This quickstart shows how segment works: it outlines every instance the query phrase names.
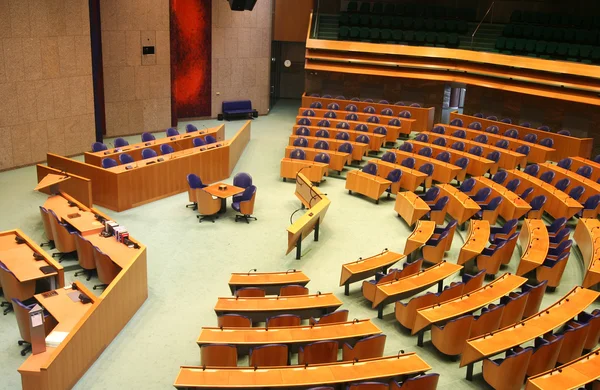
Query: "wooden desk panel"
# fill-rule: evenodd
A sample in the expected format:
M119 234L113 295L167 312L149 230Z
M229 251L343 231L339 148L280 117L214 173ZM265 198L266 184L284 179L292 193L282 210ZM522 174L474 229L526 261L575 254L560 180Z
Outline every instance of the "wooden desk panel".
M474 117L456 112L450 112L450 121L456 118L461 119L466 127L471 123L476 121L481 123L483 130L489 126L494 125L498 127L502 133L509 129L513 128L519 131L519 140L528 134L533 134L537 135L539 140L546 138L553 139L556 152L552 155L550 159L556 161L566 157L577 155L582 157L589 158L593 147L593 138L579 138L561 135L555 133L519 126L515 124L508 124L498 121L492 121L487 119Z
M488 172L495 174L498 169L498 164L491 160L465 152L456 150L449 147L443 147L436 145L412 140L408 142L413 145L413 152L418 153L422 148L427 147L431 148L436 156L443 151L450 153L450 162L452 165L456 165L456 161L464 156L470 160L465 172L472 176L482 176ZM461 177L462 172L457 175L458 180L463 181L465 176Z
M328 164L305 160L300 160L288 158L282 158L280 166L280 176L284 179L295 179L300 171L313 183L319 183L323 180L323 176L326 176L329 168Z
M490 226L488 221L484 220L478 220L470 219L468 232L463 245L460 251L457 263L461 265L474 258L480 254L487 245L490 234Z
M578 156L570 157L572 164L570 168L571 172L576 172L579 168L586 165L592 168L592 172L590 178L595 184L600 178L600 164L595 162L595 161Z
M522 249L522 254L516 274L522 276L542 265L547 255L549 248L549 235L545 224L542 220L536 219L525 219L519 235L519 243Z
M302 97L302 107L310 107L310 104L317 101L321 102L324 108L331 103L338 103L341 109L345 108L346 105L353 104L357 106L359 111L362 112L366 106L373 106L379 114L383 109L388 108L392 110L394 116L398 117L399 113L403 111L407 111L411 113L411 119L416 120L411 130L418 132L425 131L431 129L433 125L435 108L431 107L425 108L420 107L398 106L390 104L386 104L362 102L356 102L348 100L343 100L331 98L313 97L304 93Z
M118 148L112 148L105 151L95 152L84 152L84 161L89 164L101 167L101 161L105 158L112 158L121 166L119 156L124 153L128 154L136 161L142 161L142 150L148 148L154 150L158 155L162 155L160 148L163 145L169 145L176 151L193 148L193 138L204 138L208 135L213 135L219 142L224 140L225 125L221 125L213 128L199 130L194 132L181 134L177 136L171 137L160 138L153 141L145 142L141 142Z
M499 196L503 198L499 213L505 220L518 219L525 215L532 207L515 193L510 191L503 186L485 177L474 177L475 183L474 190L475 192L485 187L491 188L492 192L489 199Z
M228 284L233 295L238 288L252 287L259 287L265 289L268 294L274 295L279 293L280 287L287 285L300 285L305 286L311 280L301 271L292 270L284 272L254 273L250 272L246 273L232 273Z
M484 132L485 128L481 130L473 130L466 127L453 126L439 123L435 125L435 127L440 126L446 129L446 134L450 135L457 130L463 130L466 134L466 139L473 141L478 135L485 134L488 138L488 145L495 145L497 141L503 140L509 143L507 149L516 152L516 149L522 145L530 146L530 151L527 157L527 162L538 163L542 163L550 160L556 149L547 147L534 143L527 142L523 140L507 137L500 135L503 131L496 134Z
M528 378L526 385L525 390L551 390L574 389L582 388L587 384L600 379L600 349L597 349L581 357L568 363L549 371Z
M406 256L398 253L389 251L386 249L381 253L364 259L360 257L358 260L348 263L342 265L342 268L339 286L347 285L370 277L374 275L379 271L385 271L390 266L405 258Z
M600 220L593 218L581 218L578 222L573 236L582 255L585 269L586 270L582 286L587 289L600 283Z
M350 193L353 191L373 199L378 203L381 196L392 183L392 182L376 175L372 175L358 170L354 170L347 173L345 187Z
M411 153L399 150L393 150L396 154L399 163L406 158L414 158L418 166L421 166L426 163L431 163L434 167L432 178L436 181L442 183L448 183L457 177L462 170L461 168L449 163L446 163L436 159L422 156L415 153Z
M339 123L344 122L350 124L350 129L354 130L358 124L362 124L366 125L368 130L365 133L370 136L370 133L374 133L375 129L380 126L385 128L387 132L386 137L386 142L395 143L400 134L410 134L410 129L398 126L390 126L384 123L372 123L356 121L349 121L341 119L333 119L327 118L326 120L330 122L330 127L322 126L318 127L328 129L336 128ZM300 116L296 116L296 125L302 117L311 121L309 126L317 126L317 124L320 120L324 120L326 118L319 118Z
M431 132L422 132L428 135L429 139L428 142L431 143L439 138L445 138L449 145L459 141L465 143L465 151L468 151L471 147L476 146L481 147L483 151L482 156L484 157L493 151L498 151L500 154L500 158L498 162L499 167L506 169L515 169L518 165L525 166L526 164L526 157L525 155L491 145L483 144L465 139L455 137L448 135L443 135Z
M246 388L289 388L290 384L298 386L314 386L350 383L378 379L391 378L397 376L415 374L425 372L432 368L413 352L408 354L363 360L359 362L345 362L311 365L310 367L298 366L274 367L255 369L251 367L244 368L240 367L205 369L197 367L182 366L173 386L179 389L202 388L227 388L231 389Z
M508 273L506 273L488 284L480 288L469 293L448 301L424 308L418 310L414 326L412 330L413 335L433 324L449 320L464 314L472 312L482 307L498 300L502 297L508 294L526 282L527 279Z
M410 191L397 193L394 209L399 216L406 221L409 226L413 225L430 211L430 208L422 198Z
M416 250L424 245L431 238L434 233L436 225L435 221L430 221L418 220L412 233L408 236L403 254L407 256Z
M533 187L534 189L533 193L530 197L532 198L539 195L544 195L547 199L546 205L541 209L547 212L555 218L564 217L568 219L573 216L583 208L581 204L561 191L557 190L554 186L550 185L535 177L529 175L519 170L508 170L507 181L517 178L521 180L521 188Z
M304 318L308 318L312 316L320 317L320 315L335 311L343 304L336 296L331 293L325 293L323 294L282 297L241 298L219 297L214 309L217 315L232 313L243 314L250 317L255 321L259 321L264 322L267 317L279 314L297 314Z
M327 128L328 133L329 131L330 138L326 138L326 140L335 139L336 135L342 132L348 133L349 137L349 141L356 142L356 138L360 135L367 135L369 138L369 150L380 151L381 147L385 145L386 141L386 135L381 134L371 133L365 134L365 132L358 131L354 130L338 129L334 128ZM321 127L315 126L304 126L297 125L293 126L292 135L296 135L296 131L301 127L303 127L309 130L311 136L315 136L316 132L321 129Z
M331 170L342 171L345 165L350 164L352 160L352 156L348 153L344 153L331 150L326 150L311 148L296 147L290 146L285 147L285 158L291 158L291 153L296 149L300 149L304 151L306 155L306 159L313 161L316 156L321 153L327 153L330 158L329 166Z
M53 331L69 333L77 324L98 301L98 298L80 283L75 283L80 290L73 290L70 285L67 287L55 290L58 295L48 297L44 297L43 294L36 294L35 298L54 318L58 323ZM84 304L79 301L75 303L69 296L70 292L78 295L82 293L89 297L93 302L89 304Z
M436 186L440 189L440 196L449 196L448 213L461 224L467 221L481 209L479 205L466 194L460 191L459 189L448 184L441 184Z
M560 300L547 308L521 322L481 336L469 339L466 344L461 358L460 367L464 366L497 354L541 336L559 327L576 316L597 299L600 293L577 286Z
M389 116L381 115L380 111L373 114L367 114L360 110L359 112L352 112L359 117L356 122L369 123L368 121L369 117L374 116L378 117L380 120L380 125L387 126L390 120L394 119L398 119L401 123L400 127L403 128L402 133L409 134L414 130L414 126L415 120L411 118L405 118L397 116ZM317 120L326 119L332 119L330 118L325 118L325 114L330 111L334 112L338 115L337 120L345 120L345 116L351 112L330 110L325 108L323 109L309 108L309 106L298 108L298 117L304 117L303 112L310 109L315 113L315 117L308 117L311 118L316 118Z
M347 142L351 144L353 149L351 154L352 160L357 161L362 161L362 156L366 156L368 154L369 144L360 143L349 141L345 141L328 138L311 137L291 135L289 138L289 146L294 147L293 144L296 139L300 138L304 138L308 141L308 145L310 148L314 148L315 143L321 140L323 140L327 142L333 150L337 151L341 145ZM325 149L323 152L328 153Z
M92 196L92 187L90 179L71 174L69 174L69 180L60 183L58 190L68 194L83 204L88 207L92 207L93 203ZM60 170L41 164L36 164L37 179L39 183L47 174L63 174ZM49 195L53 195L49 189L39 191Z
M408 168L400 165L391 163L378 159L372 159L367 161L376 164L378 168L377 175L385 178L393 169L400 169L402 172L402 176L399 185L399 187L409 191L414 191L425 182L431 184L430 178L425 174L417 170Z

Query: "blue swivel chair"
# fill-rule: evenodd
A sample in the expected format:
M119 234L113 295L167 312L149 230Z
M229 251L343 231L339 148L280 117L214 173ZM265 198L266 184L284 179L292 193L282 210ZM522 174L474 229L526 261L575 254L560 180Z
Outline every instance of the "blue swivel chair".
M154 150L146 148L148 149L142 149L142 159L148 159L152 158L157 157L157 153Z
M108 149L106 145L100 142L94 142L92 145L92 152L95 152L104 151Z
M110 168L114 167L118 165L117 161L111 158L103 158L101 162L102 167L106 169L106 168Z
M123 153L119 155L119 160L121 163L122 164L129 164L134 163L134 161L133 157L126 153Z

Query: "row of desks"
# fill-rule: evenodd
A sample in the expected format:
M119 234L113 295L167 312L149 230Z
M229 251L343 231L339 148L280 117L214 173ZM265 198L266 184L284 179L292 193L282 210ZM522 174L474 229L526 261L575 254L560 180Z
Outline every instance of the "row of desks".
M336 126L349 126L349 129L356 130L357 126L362 125L366 126L368 133L375 133L375 128L381 127L386 130L386 142L395 143L401 133L406 135L410 134L409 129L398 126L392 126L385 123L374 123L355 121L348 121L340 119L318 118L313 117L297 116L296 119L296 124L299 124L301 119L308 124L304 126L315 126L327 129L333 128L344 129ZM327 121L329 126L323 125L322 121ZM320 121L322 125L318 125ZM343 122L346 125L342 125Z
M381 147L385 145L386 141L386 135L374 133L364 134L366 133L361 131L351 130L337 129L327 128L330 138L326 138L326 140L333 138L334 140L339 133L346 133L349 137L349 141L356 142L356 138L361 135L366 135L369 139L369 149L375 151L379 151ZM309 136L316 136L316 132L322 128L315 126L306 126L294 125L292 135L298 135L297 133L298 129L303 128L309 131Z
M585 269L585 275L581 286L588 288L595 286L600 282L600 221L595 218L581 218L578 222L573 236L582 255Z

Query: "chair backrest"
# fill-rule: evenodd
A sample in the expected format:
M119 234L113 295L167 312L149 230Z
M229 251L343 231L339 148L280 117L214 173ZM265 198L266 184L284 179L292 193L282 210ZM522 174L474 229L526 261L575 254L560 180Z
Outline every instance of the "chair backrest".
M115 148L119 148L130 145L129 144L129 142L123 138L120 137L115 139L114 144Z
M300 316L291 314L283 314L267 318L266 323L266 327L269 328L287 327L294 326L300 326L302 320Z
M206 145L207 144L212 144L217 142L217 140L214 136L210 135L206 135L205 138Z
M96 264L94 258L94 245L90 241L85 238L78 232L74 233L75 245L77 252L78 262L81 267L86 270L91 270L96 269Z
M535 197L534 197L530 203L530 205L532 208L532 210L540 210L545 204L547 200L547 199L544 195L540 195Z
M335 111L328 111L324 114L324 118L335 119L337 118L337 113L336 115Z
M110 168L114 167L118 165L117 161L111 158L104 158L101 160L101 164L103 168Z
M206 344L201 347L201 363L203 366L216 367L237 367L237 351L236 346L224 344Z
M17 323L22 340L29 343L31 342L30 327L30 317L29 312L36 304L26 305L20 300L15 298L11 299L12 306L14 310Z
M454 162L455 165L460 167L463 168L463 169L468 167L470 161L468 157L461 157Z
M519 134L517 130L515 129L509 129L504 132L504 136L511 138L517 139Z
M439 126L435 126L432 130L433 133L440 134L445 134L445 128L443 126L437 125ZM460 120L459 118L458 120Z
M559 180L555 183L555 187L561 191L565 191L566 189L570 184L570 179L568 178L564 178Z
M424 173L429 176L430 176L433 174L434 168L433 164L429 163L424 163L426 164L421 165L418 170L423 173Z
M524 190L522 194L519 196L523 199L526 200L529 196L534 191L533 187L528 187L528 188Z
M218 322L217 323L218 327L230 328L245 327L252 327L252 321L249 317L238 314L224 314L217 317Z
M462 127L463 127L463 123L462 119L458 118L454 118L450 123L451 126Z
M544 280L536 285L526 284L522 286L522 291L526 291L529 293L524 313L523 314L523 318L527 318L539 312L540 307L545 293L548 281Z
M486 270L479 270L478 274L473 275L467 274L463 275L462 280L465 285L463 289L463 294L469 293L481 287L483 284L484 279Z
M539 165L535 164L533 164L528 166L524 169L524 173L525 173L532 176L537 177L538 174L540 169Z
M502 140L498 140L495 144L495 146L503 149L507 149L509 145L509 142L506 140L500 139Z
M92 152L96 152L103 151L108 149L106 145L100 142L94 142L92 145Z
M187 124L185 128L186 129L186 133L194 132L198 130L196 126L192 124Z
M471 123L467 126L469 129L477 130L481 130L482 128L482 126L480 122L476 121Z
M402 125L401 124L400 120L396 118L393 118L389 120L388 123L389 126L394 126L398 127Z
M587 199L583 205L585 207L583 208L589 210L592 209L596 209L596 208L600 202L600 195L596 194L596 195L591 196Z
M258 287L245 287L237 290L236 289L235 296L238 297L265 297L267 292L263 289Z
M481 156L483 152L483 150L480 146L474 145L476 146L472 146L469 150L468 153L478 156Z
M436 157L437 160L445 162L449 162L451 158L451 154L450 153L446 151L441 151Z
M302 137L299 137L293 140L293 146L300 147L308 147L308 141L306 138Z
M577 174L589 179L593 170L590 166L585 165L580 167L576 170L576 172Z
M520 145L515 151L515 152L528 156L530 152L530 147L527 145Z
M324 127L330 127L331 125L330 121L326 119L322 119L321 121L320 119L318 123L317 121L317 126Z
M295 133L296 135L301 136L310 136L310 131L307 127L303 126L299 126L301 127L298 127Z
M551 183L553 180L555 176L555 175L554 171L545 171L547 172L543 172L540 176L539 179L547 183Z
M404 118L408 119L412 117L412 115L409 111L405 110L404 110L400 112L398 116L402 118Z
M417 141L422 142L428 142L429 138L427 134L421 133L415 137L416 142Z
M314 317L311 317L309 321L311 325L320 324L320 325L327 324L343 322L347 322L348 318L349 310L338 310L331 313L322 315L317 321Z
M390 386L390 390L394 389L395 390L433 390L437 389L440 374L434 373L411 377L406 379L400 386L396 381L391 382Z
M298 360L299 364L313 364L328 363L337 361L338 345L337 341L320 341L308 344L304 347L300 347Z
M336 128L341 129L350 129L350 123L341 121L337 123Z
M520 179L515 178L515 179L509 181L506 185L506 189L512 192L516 192L516 191L520 184Z
M496 210L501 203L502 203L503 199L501 196L500 196L493 198L488 204L486 208L488 210Z
M469 337L472 338L491 332L500 328L500 324L505 306L506 305L500 304L501 305L491 304L487 307L483 308L481 314L478 316L476 316L471 328L471 331Z
M499 129L498 126L494 125L490 125L492 126L488 126L485 130L485 132L494 134L498 134L499 133Z
M567 136L571 136L571 132L568 130L563 129L563 130L558 131L557 134Z
M531 124L528 122L524 122L519 125L522 127L524 127L531 128Z
M206 187L202 182L200 177L197 175L192 173L187 175L187 179L189 187L193 189Z
M549 334L536 338L534 342L534 350L527 369L527 375L532 376L552 369L555 367L564 339L564 335L557 335Z
M452 133L453 138L454 137L461 138L466 138L466 132L463 130L457 130Z
M472 140L479 143L487 144L488 140L488 137L484 134L479 134Z
M344 356L344 360L360 360L379 357L383 356L384 348L385 348L386 336L385 334L379 334L371 336L358 340L353 347L349 347L353 350L348 356ZM349 346L348 342L344 347ZM344 352L347 350L344 348Z
M322 103L318 101L317 101L310 103L310 108L321 109L322 107Z
M345 120L352 121L357 121L358 119L358 115L355 113L350 113L345 116Z
M374 107L372 106L366 106L363 110L364 113L372 114L376 113L376 111Z
M303 295L307 295L309 294L309 290L307 287L299 285L287 285L282 287L281 286L279 295L282 296L290 296Z
M444 147L446 146L446 142L447 143L445 138L440 137L440 138L435 139L433 142L434 145L436 145Z
M487 119L493 121L498 121L498 117L494 115L491 115L486 118Z
M572 159L571 159L567 157L560 160L557 164L557 166L561 167L561 168L569 170L572 164Z
M394 169L390 171L387 176L386 179L392 182L393 183L399 182L402 176L402 171L399 169Z
M485 202L491 193L491 189L489 187L480 188L473 198L476 202Z
M171 137L179 135L179 133L177 129L172 127L167 129L166 134L167 137Z
M314 147L315 149L328 150L329 150L329 144L327 141L323 140L318 140L320 141L315 142Z
M332 110L339 110L339 104L338 104L334 102L327 104L327 109Z
M390 116L394 115L393 110L390 108L385 108L381 110L380 114L386 116Z
M302 116L310 117L314 117L316 112L311 109L306 109L302 111Z
M529 296L529 292L525 291L520 293L511 293L507 296L502 297L500 301L505 307L501 322L499 327L502 328L511 325L521 320L526 307L526 303Z
M297 124L299 125L306 126L310 126L312 122L311 121L309 118L305 117L298 119Z
M157 157L157 153L153 150L148 148L142 150L142 159L148 159L152 158Z
M540 141L540 145L551 148L554 146L554 142L552 138L545 138Z
M424 156L427 157L431 157L432 153L432 149L429 147L423 147L418 151L418 155Z
M367 120L368 123L376 123L376 124L380 123L380 118L377 116L373 115L373 116L368 117Z
M501 156L499 151L493 151L489 153L488 154L486 157L487 159L495 162L496 164L499 160Z
M373 175L376 175L377 173L377 165L372 163L367 163L362 169L363 172Z
M336 134L335 139L342 140L346 141L350 139L349 133L341 131Z
M492 181L493 181L498 184L502 184L506 179L508 175L509 174L505 171L499 171L492 177Z
M194 147L206 146L206 143L202 138L198 137L193 139L193 143Z
M122 164L129 164L135 162L135 161L133 158L133 157L126 153L121 153L119 156L119 160L121 163Z
M512 120L509 118L504 118L500 121L507 124L512 124Z
M411 153L413 150L413 144L409 142L404 142L401 146L400 144L399 150L405 151Z
M142 142L147 142L152 141L156 139L154 135L150 133L146 132L144 132L143 134L142 132L141 138Z
M173 153L174 151L173 147L167 144L162 144L160 147L161 152L163 155Z
M356 131L368 132L368 126L366 124L360 123L362 124L357 124L355 128Z
M294 149L290 154L290 156L292 159L305 160L306 156L305 151L301 149Z
M549 132L552 130L548 127L550 126L548 126L544 125L540 126L536 129L548 132Z
M355 140L355 142L360 143L369 144L370 142L370 137L364 134L360 134L362 135L357 136Z
M444 196L440 198L436 201L436 202L431 208L431 210L441 210L447 205L449 201L449 197L448 196Z
M234 186L242 188L246 188L252 185L252 177L248 173L240 172L234 176L233 183Z
M377 126L373 131L374 134L378 134L387 135L387 129L385 127L381 126Z
M110 284L119 273L122 269L117 264L113 262L109 256L103 252L97 247L94 247L94 261L95 261L98 279L105 284Z
M475 180L472 178L468 178L459 186L459 190L462 192L467 193L471 192L475 184Z
M345 107L345 111L356 112L358 111L358 107L354 104L349 104Z
M531 143L536 143L538 138L536 134L526 134L523 139L525 141Z
M258 346L250 350L249 359L249 366L254 367L284 366L288 364L288 346L283 344L269 344Z
M569 196L575 200L578 200L582 195L585 191L585 188L582 186L577 186L573 188L572 188L570 192L569 191Z
M427 202L431 202L437 198L439 194L440 190L439 187L431 187L422 197L423 200Z
M395 163L397 158L395 153L390 151L387 151L382 155L381 160L392 163Z

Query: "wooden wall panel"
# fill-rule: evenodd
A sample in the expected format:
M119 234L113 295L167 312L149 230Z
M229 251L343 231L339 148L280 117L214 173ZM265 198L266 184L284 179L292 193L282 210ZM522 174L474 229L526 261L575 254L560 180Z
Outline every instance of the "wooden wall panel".
M274 33L273 40L280 41L301 42L305 42L307 36L310 14L313 7L312 1L306 0L302 1L294 0L275 0Z

